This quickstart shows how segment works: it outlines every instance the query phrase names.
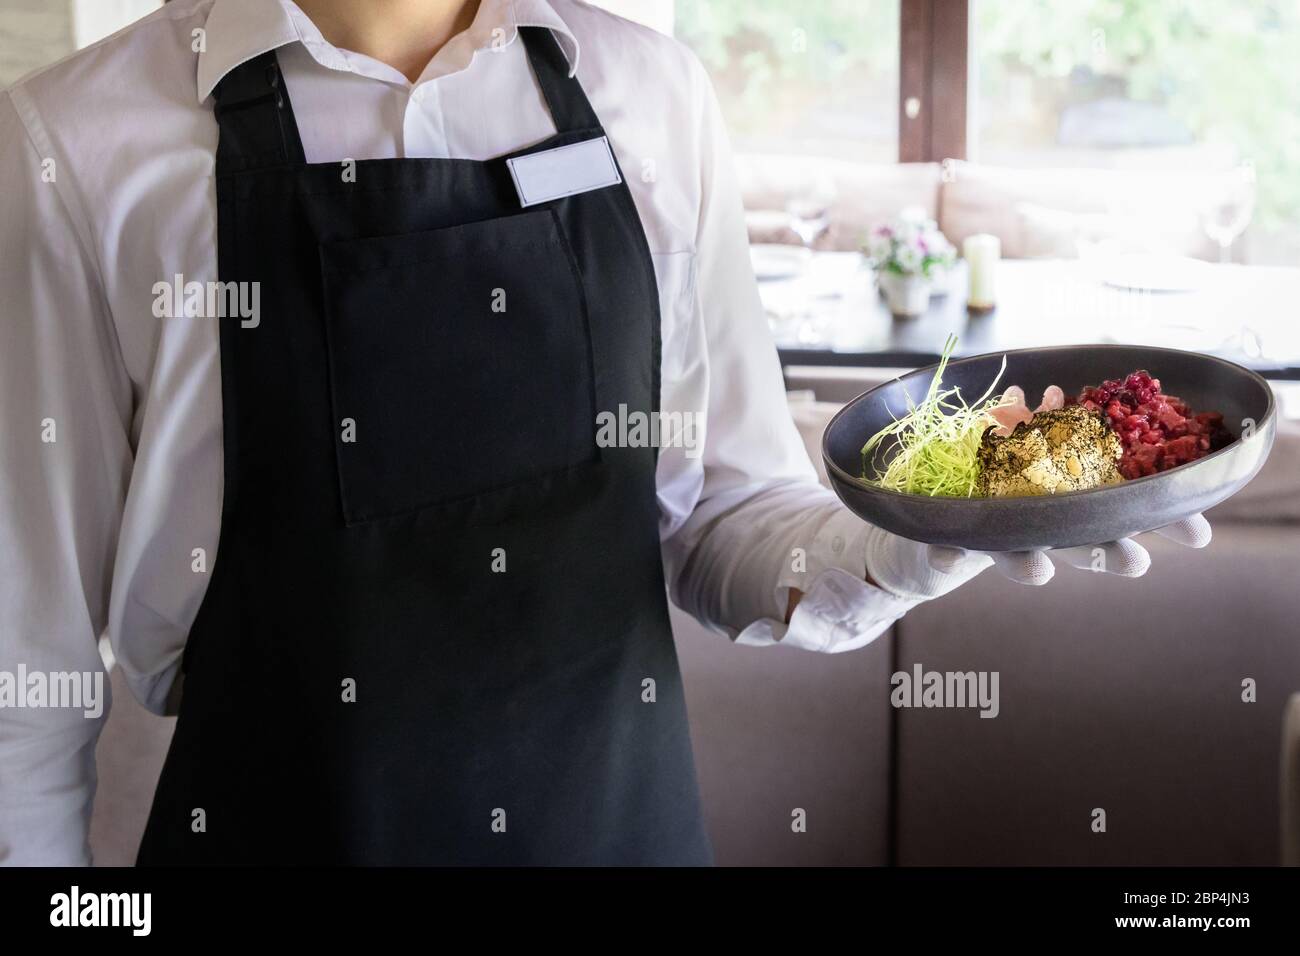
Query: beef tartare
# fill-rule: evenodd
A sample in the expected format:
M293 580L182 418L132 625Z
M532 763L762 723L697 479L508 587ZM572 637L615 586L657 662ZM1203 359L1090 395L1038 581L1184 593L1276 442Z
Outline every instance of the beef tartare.
M1077 398L1067 398L1066 405L1079 405L1102 414L1120 440L1124 451L1117 467L1125 479L1132 479L1155 474L1198 459L1231 443L1234 439L1223 423L1223 415L1217 411L1195 413L1179 398L1162 393L1159 379L1154 378L1145 370L1137 370L1123 379L1107 380L1096 386L1085 387Z

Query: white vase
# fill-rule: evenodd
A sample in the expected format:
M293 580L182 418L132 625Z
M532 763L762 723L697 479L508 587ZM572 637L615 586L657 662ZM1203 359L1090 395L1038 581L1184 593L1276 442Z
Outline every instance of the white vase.
M929 304L931 289L930 281L922 274L903 275L883 269L879 274L880 285L891 312L897 316L916 316L925 312Z
M930 295L931 300L944 297L951 291L952 275L951 270L941 264L936 264L931 267L929 277L931 290Z

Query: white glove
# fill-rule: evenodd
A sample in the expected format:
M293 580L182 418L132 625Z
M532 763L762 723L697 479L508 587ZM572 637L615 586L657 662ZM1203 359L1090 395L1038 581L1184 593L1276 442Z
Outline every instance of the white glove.
M1133 577L1142 576L1150 566L1150 554L1132 538L1126 538L1095 546L1019 552L986 552L923 544L872 527L867 542L867 568L869 577L882 589L904 598L926 600L946 594L992 565L1005 577L1022 584L1041 585L1049 581L1054 575L1053 556L1075 567ZM1190 548L1204 548L1211 540L1211 526L1201 514L1196 515L1156 530L1157 534Z

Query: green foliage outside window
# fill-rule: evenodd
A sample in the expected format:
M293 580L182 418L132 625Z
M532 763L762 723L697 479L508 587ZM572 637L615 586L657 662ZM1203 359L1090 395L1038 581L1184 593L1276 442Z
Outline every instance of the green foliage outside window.
M977 81L985 110L992 109L1009 82L1019 75L1052 94L1056 107L1104 94L1157 106L1198 142L1231 144L1241 159L1254 163L1259 181L1258 221L1271 227L1300 220L1300 0L972 0ZM677 34L698 53L714 77L732 128L738 136L794 137L809 129L809 117L820 113L818 134L834 135L835 122L851 123L853 112L896 111L898 0L676 0ZM1055 114L1047 118L1053 136ZM1025 147L1052 147L1051 141Z

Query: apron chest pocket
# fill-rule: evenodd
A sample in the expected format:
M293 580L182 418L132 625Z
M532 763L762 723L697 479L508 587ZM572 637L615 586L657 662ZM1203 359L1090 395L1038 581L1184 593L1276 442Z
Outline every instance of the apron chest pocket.
M543 502L557 486L571 483L599 460L595 437L595 378L585 299L576 263L554 212L549 209L419 233L325 243L320 246L332 407L342 510L348 525L428 510L456 517L493 521Z

